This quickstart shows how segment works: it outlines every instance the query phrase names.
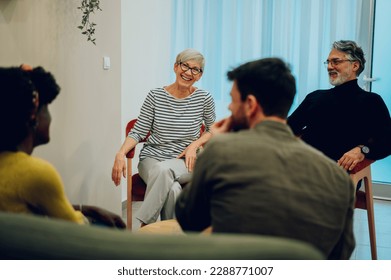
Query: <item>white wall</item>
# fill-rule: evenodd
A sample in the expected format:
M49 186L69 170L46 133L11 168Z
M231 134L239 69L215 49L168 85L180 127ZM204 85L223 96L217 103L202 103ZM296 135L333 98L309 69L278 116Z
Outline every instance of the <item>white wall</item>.
M121 109L122 113L121 132L122 142L125 138L125 129L128 121L138 116L142 103L148 92L151 88L167 85L174 82L170 80L170 75L173 70L174 61L170 61L171 35L171 0L148 0L138 1L122 0L121 16L122 20L122 94ZM126 180L122 180L122 200L126 200ZM133 166L133 170L137 171L137 157L136 155Z
M101 0L102 12L95 13L94 20L97 24L96 29L97 46L89 43L76 27L80 24L81 14L77 7L81 1L47 0L0 0L0 66L16 66L26 62L35 66L41 65L53 73L62 89L60 94L49 108L53 118L50 143L35 150L34 155L46 158L58 169L63 179L66 192L72 203L81 203L98 205L121 214L121 190L115 187L111 181L111 169L114 155L121 140L121 0ZM112 68L107 71L102 69L102 56L110 56Z

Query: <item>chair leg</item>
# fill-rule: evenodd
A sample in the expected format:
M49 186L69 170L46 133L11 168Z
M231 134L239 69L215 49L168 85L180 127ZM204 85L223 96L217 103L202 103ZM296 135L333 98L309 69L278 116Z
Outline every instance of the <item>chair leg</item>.
M127 229L131 231L132 229L132 203L128 198L127 203Z
M127 229L131 231L132 229L132 163L131 158L127 158Z
M370 240L371 251L371 255L373 260L377 260L377 256L376 235L375 228L374 209L373 200L372 185L371 178L364 178L365 182L365 186L366 204L367 210L368 224Z

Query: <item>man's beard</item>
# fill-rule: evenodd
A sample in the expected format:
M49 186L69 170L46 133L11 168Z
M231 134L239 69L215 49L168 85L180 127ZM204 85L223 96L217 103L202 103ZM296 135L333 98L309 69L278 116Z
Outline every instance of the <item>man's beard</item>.
M333 71L328 72L331 73L336 73L337 75L338 76L334 79L331 78L331 76L329 76L329 80L330 84L334 86L338 86L346 82L347 78L340 73L341 72Z
M247 118L246 118L243 116L238 117L232 116L232 123L231 128L232 126L232 131L238 131L246 129L249 129L249 124Z

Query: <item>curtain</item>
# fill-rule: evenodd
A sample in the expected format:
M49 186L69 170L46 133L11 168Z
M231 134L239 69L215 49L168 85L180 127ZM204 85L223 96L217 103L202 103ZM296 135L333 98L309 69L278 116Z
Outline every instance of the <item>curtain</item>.
M369 28L368 23L362 20L369 1L361 0L172 0L172 10L171 61L175 61L176 54L186 48L195 48L205 55L206 62L204 75L196 85L211 92L215 100L217 117L221 118L229 115L228 106L230 99L229 93L231 86L226 77L227 71L247 61L265 57L280 57L290 65L297 82L297 95L292 110L299 104L308 93L320 88L329 88L327 72L323 64L329 53L332 43L337 40L346 39L366 43L370 41L365 31Z

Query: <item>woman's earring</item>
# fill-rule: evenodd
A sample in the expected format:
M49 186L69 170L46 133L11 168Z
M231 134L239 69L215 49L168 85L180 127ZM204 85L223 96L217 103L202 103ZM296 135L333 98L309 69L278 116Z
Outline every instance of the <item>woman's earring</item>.
M39 95L37 91L34 91L32 95L33 95L32 99L33 105L34 106L33 111L30 117L30 127L32 127L35 131L38 126L37 113L39 105Z
M39 106L39 95L37 91L33 91L32 97L32 101L34 106L34 109L37 110Z

